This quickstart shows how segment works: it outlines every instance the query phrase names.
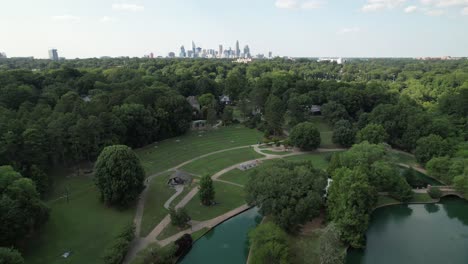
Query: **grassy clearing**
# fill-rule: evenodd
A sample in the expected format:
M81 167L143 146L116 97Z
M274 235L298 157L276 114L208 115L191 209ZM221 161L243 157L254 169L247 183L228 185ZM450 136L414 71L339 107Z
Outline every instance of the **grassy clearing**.
M434 200L426 193L415 193L412 200L410 201L413 203L424 203L431 202Z
M328 167L329 162L327 158L329 156L333 154L330 152L328 153L316 153L300 155L292 156L284 158L284 160L291 161L311 161L316 168L325 169Z
M249 177L250 170L248 171L242 171L238 169L234 169L224 174L219 178L222 180L223 180L239 184L244 186L247 184Z
M181 137L173 138L157 143L153 144L141 149L135 150L140 159L145 169L147 175L149 175L171 168L183 162L197 157L204 154L224 149L255 144L262 138L262 134L258 131L240 126L236 126L228 127L207 131L191 132Z
M277 151L265 150L261 150L262 153L274 155L285 155L290 154L293 152L287 151Z
M50 264L73 263L103 263L101 257L106 248L112 244L115 238L127 224L131 223L135 210L131 209L121 211L117 209L107 207L100 202L98 190L94 187L91 179L86 177L77 177L63 178L56 187L56 191L52 195L54 199L47 202L51 209L50 219L45 225L43 229L30 239L24 251L25 263L38 264L46 263ZM55 198L62 196L64 186L68 186L69 192L69 201ZM73 252L70 257L65 259L60 256L67 251Z
M192 237L193 241L197 240L207 233L209 230L209 228L205 228L207 227L204 228L193 233L192 232Z
M158 240L163 240L172 236L180 232L189 228L190 228L189 226L185 228L180 228L171 224L168 224L164 229L157 237Z
M393 150L388 152L389 157L390 161L394 162L395 163L402 163L411 166L417 166L418 164L414 156L408 153L401 152L399 151Z
M321 146L319 147L326 148L332 148L337 146L332 142L333 128L325 121L323 117L319 116L313 116L309 121L313 123L319 131L321 136Z
M155 178L151 181L146 199L141 225L140 235L145 236L169 213L164 207L164 203L175 193L175 189L167 187L167 183L170 173L162 175Z
M190 217L194 220L199 221L203 221L208 220L221 215L245 204L244 191L242 187L220 182L214 182L215 196L216 205L207 207L201 204L198 196L195 196L185 207Z
M320 238L323 232L323 229L318 229L313 232L306 235L290 236L290 247L292 254L291 259L291 263L296 264L313 264L320 263L319 255L320 251Z
M211 175L227 167L246 161L262 158L263 156L254 151L251 147L228 151L216 154L197 160L186 165L182 169L186 171L194 174L201 175L207 174Z
M389 196L385 195L379 195L376 207L380 207L386 205L398 203L400 203L399 201Z

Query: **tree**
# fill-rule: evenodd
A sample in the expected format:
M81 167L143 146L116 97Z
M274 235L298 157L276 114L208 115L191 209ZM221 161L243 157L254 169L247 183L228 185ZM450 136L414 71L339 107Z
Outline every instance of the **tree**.
M402 202L406 202L410 201L413 197L414 194L411 187L407 182L403 176L398 175L394 177L394 183L390 195L396 199Z
M274 95L270 95L267 100L265 107L265 113L264 117L267 124L267 128L269 133L275 135L282 135L282 129L284 118L285 107L281 99Z
M372 144L377 144L386 142L388 138L388 135L385 129L382 125L374 124L369 124L358 132L357 135L357 142L361 143L359 142L367 141Z
M158 131L158 127L155 119L151 112L141 104L126 104L114 107L112 111L115 116L119 119L125 128L125 133L124 142L129 145L133 147L140 147L152 142L156 137Z
M333 222L329 224L320 237L320 264L343 264L346 256L345 250L343 250L344 246L341 241L339 231L335 224Z
M369 222L370 214L377 200L377 194L374 187L371 186L365 173L365 169L361 168L352 169L342 168L336 170L333 176L333 182L330 187L328 193L328 209L331 218L335 223L340 232L341 238L344 242L348 243L355 248L363 248L365 239L364 235L367 230Z
M217 116L216 111L213 107L209 107L207 110L207 123L212 126L216 124L217 120Z
M20 252L15 249L12 248L0 247L0 263L3 264L23 264L24 262L24 260L20 253Z
M177 258L178 257L185 255L188 251L189 252L192 246L193 242L192 236L189 234L184 234L184 235L175 241L174 244L176 245L177 249L174 254Z
M283 264L289 263L290 250L288 244L288 239L286 233L273 223L269 222L258 226L253 230L249 234L249 239L251 247L255 249L252 254L250 263L255 264L271 263L272 264L278 263L279 264Z
M216 100L213 94L209 93L201 95L198 99L198 101L201 107L214 107L216 103Z
M421 178L416 175L416 171L412 168L408 168L403 172L403 176L411 187L414 188L421 188L425 186L424 183Z
M171 208L169 211L172 225L182 228L186 227L191 219L187 212L184 208L177 209Z
M420 138L417 142L417 145L415 151L415 156L418 162L425 164L433 157L439 157L444 156L449 154L451 150L450 144L440 136L431 134L430 136Z
M431 187L430 189L429 187L428 193L431 198L435 199L439 199L442 195L442 190L441 192L440 188L435 187Z
M354 129L353 128L351 123L347 120L341 120L337 122L336 121L334 128L332 139L334 143L344 147L348 147L352 146L355 140L355 136L356 134Z
M227 125L232 124L233 120L233 109L234 111L233 107L230 106L226 106L223 111L222 120L224 125Z
M247 196L246 199L249 205L255 205L259 207L262 214L270 216L277 225L289 232L295 232L300 225L319 215L322 204L322 198L324 194L327 181L327 175L324 171L316 169L311 163L307 162L297 163L282 161L278 161L262 170L256 171L255 177L250 177L246 187Z
M450 168L452 164L452 163L449 157L445 156L443 157L435 157L428 161L426 165L427 170L429 175L438 179L444 183L448 184L452 184L453 178L454 177L458 175L451 175L450 172Z
M199 196L201 201L203 205L208 206L212 205L214 201L215 196L215 192L212 179L209 175L205 175L201 178L200 182L199 191Z
M5 246L9 247L17 244L17 242L24 239L38 229L48 220L49 214L49 208L40 200L39 195L32 180L27 178L24 178L10 166L0 166L0 235L0 246Z
M340 120L344 119L348 119L349 117L348 113L343 105L333 101L332 101L325 104L321 107L321 110L322 114L329 123L333 124Z
M291 132L289 139L290 139L291 144L304 150L311 150L315 149L319 147L321 142L320 132L317 129L313 123L308 122L304 122L299 124L295 126Z
M144 188L144 181L145 175L144 170L137 156L128 146L121 145L105 147L99 156L95 165L95 176L94 181L100 192L101 200L110 205L127 206L136 200L141 192Z

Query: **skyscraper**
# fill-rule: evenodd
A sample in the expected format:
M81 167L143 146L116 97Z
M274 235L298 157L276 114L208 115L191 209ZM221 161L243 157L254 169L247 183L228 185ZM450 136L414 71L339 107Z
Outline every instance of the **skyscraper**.
M192 43L192 51L194 55L196 52L196 46L193 40Z
M4 52L0 52L0 58L7 58L6 54Z
M245 58L249 58L251 57L250 50L249 46L247 44L244 48L244 56Z
M186 54L185 47L182 45L180 49L180 52L179 57L184 58L186 57Z
M59 59L59 58L58 54L57 49L50 49L49 52L49 59L54 61L58 61Z
M223 54L223 45L219 45L218 56L221 58Z
M236 48L235 55L236 57L240 57L240 52L241 54L239 42L238 40L236 43Z
M270 50L268 57L270 59L271 59L273 55L271 51Z

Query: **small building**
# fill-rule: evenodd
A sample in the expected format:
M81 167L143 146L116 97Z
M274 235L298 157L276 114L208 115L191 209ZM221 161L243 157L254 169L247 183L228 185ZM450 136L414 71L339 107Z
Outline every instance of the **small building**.
M227 105L231 104L231 102L230 97L226 95L223 95L219 97L220 102Z
M192 179L192 176L188 173L180 170L176 170L170 177L167 183L170 186L184 185L190 183Z
M321 115L321 106L317 105L312 105L310 108L310 112L314 115Z

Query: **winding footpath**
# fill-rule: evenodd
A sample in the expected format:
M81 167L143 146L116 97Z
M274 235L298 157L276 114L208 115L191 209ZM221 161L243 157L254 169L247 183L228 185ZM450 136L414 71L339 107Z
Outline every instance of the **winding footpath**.
M268 154L262 152L258 145L243 146L221 150L202 155L182 163L172 168L148 177L145 182L145 189L142 193L138 201L137 210L134 219L136 238L132 242L129 250L123 263L127 264L131 262L141 250L145 249L150 244L156 242L162 247L175 241L186 233L191 234L204 228L210 229L232 217L250 208L247 204L214 218L206 221L194 223L190 229L184 230L170 237L163 240L156 239L161 233L171 222L169 214L165 216L161 222L145 237L139 237L146 198L147 197L150 183L154 178L176 170L192 162L209 156L228 151L252 147L254 151L264 156L263 158L246 161L228 167L218 172L211 176L212 180L242 187L245 187L242 185L218 179L224 174L239 167L243 163L276 159L281 159L287 157L316 153L333 152L346 150L341 148L329 149L318 149L313 152L304 152L295 150L289 154L283 155ZM175 207L176 209L184 207L187 204L197 195L199 189L195 186ZM176 192L165 204L164 207L169 208L171 202L183 192L183 188L179 188Z

